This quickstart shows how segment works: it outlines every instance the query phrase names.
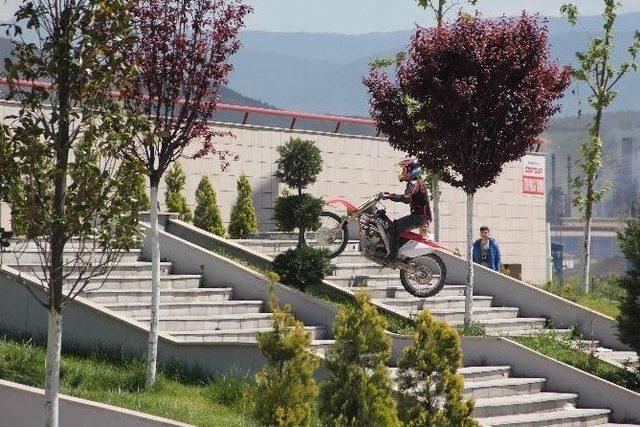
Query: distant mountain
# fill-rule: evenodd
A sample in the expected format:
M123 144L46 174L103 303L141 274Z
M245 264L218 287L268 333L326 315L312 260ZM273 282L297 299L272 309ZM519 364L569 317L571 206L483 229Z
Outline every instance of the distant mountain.
M222 87L220 94L220 102L229 104L233 104L267 108L275 108L273 105L245 96L227 87ZM12 49L11 41L6 38L0 38L0 71L4 71L4 58L9 57Z
M364 116L368 114L367 97L362 82L362 77L367 74L370 61L375 58L386 57L406 48L413 31L386 32L357 35L349 35L314 33L276 33L247 31L240 34L245 47L232 59L237 69L231 76L230 87L246 95L286 108L322 113L357 115ZM585 48L588 38L599 31L601 17L584 17L579 28L571 28L562 18L551 18L548 23L551 36L552 56L559 59L561 64L574 63L574 53ZM635 29L640 26L640 13L620 15L616 27L616 48L613 60L619 62L625 58L626 49L632 40ZM640 110L640 77L636 75L622 80L618 88L620 95L612 107L612 111ZM575 115L581 104L586 111L586 91L578 88L576 97L568 92L563 102L565 115Z

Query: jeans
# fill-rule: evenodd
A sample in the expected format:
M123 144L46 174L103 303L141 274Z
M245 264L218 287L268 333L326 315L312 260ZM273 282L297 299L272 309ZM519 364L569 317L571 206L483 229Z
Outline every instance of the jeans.
M397 257L398 251L398 243L400 232L411 230L419 227L425 225L428 221L427 217L418 213L413 213L395 220L394 220L390 228L389 235L390 251L389 258L393 259Z

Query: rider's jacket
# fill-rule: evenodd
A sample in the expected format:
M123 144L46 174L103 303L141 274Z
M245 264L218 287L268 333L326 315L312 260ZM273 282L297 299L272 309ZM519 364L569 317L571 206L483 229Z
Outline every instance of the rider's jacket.
M389 199L396 202L408 203L410 206L410 210L412 214L416 214L423 215L431 223L432 217L428 194L425 183L422 179L416 179L418 180L408 182L404 194L390 194Z

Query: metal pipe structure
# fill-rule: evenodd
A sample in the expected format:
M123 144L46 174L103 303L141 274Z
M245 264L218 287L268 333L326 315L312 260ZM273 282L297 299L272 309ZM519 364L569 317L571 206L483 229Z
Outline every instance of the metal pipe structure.
M310 113L288 110L282 110L265 108L221 103L216 103L216 111L237 112L243 114L242 124L247 124L249 116L253 114L266 116L287 118L291 120L290 129L294 129L298 120L306 120L335 123L334 133L338 133L343 124L348 124L364 126L376 127L376 123L371 119L352 117ZM47 82L35 81L19 80L15 83L20 87L30 88L28 87L47 89L51 88L51 84ZM6 78L0 78L0 85L7 85L8 82ZM113 91L110 95L118 97L121 93ZM181 105L186 101L181 99L176 102ZM376 130L376 137L380 136L380 132Z

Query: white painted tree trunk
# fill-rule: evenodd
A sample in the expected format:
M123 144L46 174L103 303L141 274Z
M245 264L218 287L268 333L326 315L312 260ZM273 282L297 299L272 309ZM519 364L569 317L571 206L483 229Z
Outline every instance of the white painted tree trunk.
M151 186L150 191L151 205L150 214L152 265L152 285L151 302L150 325L148 343L147 366L146 387L148 388L154 385L156 377L157 363L159 311L160 291L160 255L158 225L158 186Z
M473 256L473 241L474 223L473 210L474 194L468 192L467 197L467 277L465 301L465 306L464 325L469 326L473 321L473 293L474 279Z
M434 179L433 186L433 229L434 237L435 241L440 242L441 240L441 232L440 209L440 190L439 181L436 179Z
M583 279L582 288L583 292L588 293L590 290L590 260L591 226L592 218L589 214L585 219L584 239L583 244L583 262L582 275Z
M45 384L44 427L58 427L59 421L59 382L61 351L62 321L62 313L51 307L48 311L48 321L47 348L45 366L46 371Z

